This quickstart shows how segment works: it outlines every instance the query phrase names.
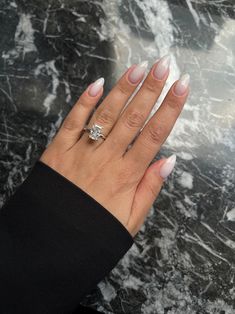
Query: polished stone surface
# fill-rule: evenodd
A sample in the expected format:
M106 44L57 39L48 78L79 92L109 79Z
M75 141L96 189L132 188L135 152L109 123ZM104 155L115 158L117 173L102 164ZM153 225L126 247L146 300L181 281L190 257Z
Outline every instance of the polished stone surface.
M148 216L131 249L106 278L85 298L83 303L106 313L165 314L235 314L235 99L235 0L100 0L92 1L70 0L0 0L0 178L1 182L0 201L2 205L24 179L32 166L50 141L77 98L89 83L101 76L106 77L105 94L109 91L112 85L125 69L133 63L146 59L152 63L160 56L170 52L172 58L171 73L161 99L174 81L184 72L190 73L192 80L190 97L173 131L156 158L176 153L177 165L173 174L166 183ZM158 102L151 113L159 106Z

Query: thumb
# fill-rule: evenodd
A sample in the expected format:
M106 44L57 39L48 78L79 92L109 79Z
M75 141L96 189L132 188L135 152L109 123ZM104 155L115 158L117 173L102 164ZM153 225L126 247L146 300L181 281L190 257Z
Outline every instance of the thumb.
M139 230L144 222L147 215L153 203L157 197L165 180L170 174L174 168L176 160L176 155L174 154L169 157L170 158L165 158L157 161L148 167L142 179L139 183L137 187L133 202L131 213L128 223L129 229L133 230L132 234L136 234Z

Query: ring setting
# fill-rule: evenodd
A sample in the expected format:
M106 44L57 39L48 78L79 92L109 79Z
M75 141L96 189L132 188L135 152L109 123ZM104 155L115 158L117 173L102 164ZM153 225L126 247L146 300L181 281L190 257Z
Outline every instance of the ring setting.
M101 138L106 139L106 138L102 133L102 128L104 127L97 125L99 124L93 124L91 128L87 127L84 127L83 131L84 130L89 132L89 138L96 141L101 137Z

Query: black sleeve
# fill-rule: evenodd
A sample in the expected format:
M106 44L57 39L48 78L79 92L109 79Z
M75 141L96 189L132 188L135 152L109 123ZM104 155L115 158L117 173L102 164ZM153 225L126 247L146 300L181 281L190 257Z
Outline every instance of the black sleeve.
M133 238L121 222L92 197L49 166L38 160L31 170L27 178L14 194L5 204L0 212L0 313L6 314L10 313L39 314L54 313L59 314L72 312L78 305L82 298L110 272L133 244Z

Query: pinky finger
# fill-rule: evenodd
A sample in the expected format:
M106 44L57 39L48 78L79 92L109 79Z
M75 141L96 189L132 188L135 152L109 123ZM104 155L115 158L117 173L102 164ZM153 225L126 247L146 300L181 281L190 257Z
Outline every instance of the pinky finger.
M76 143L79 138L84 127L92 111L101 97L103 93L104 78L100 78L94 82L95 83L90 84L80 97L66 117L63 122L56 136L53 141L55 146L57 144L58 149L64 151L68 150Z
M148 214L150 209L161 190L163 184L166 179L170 174L174 168L176 159L176 155L173 155L168 158L159 160L151 165L146 171L142 179L138 185L134 199L131 214L128 223L127 227L130 231L133 237L138 232L144 222L146 217Z

